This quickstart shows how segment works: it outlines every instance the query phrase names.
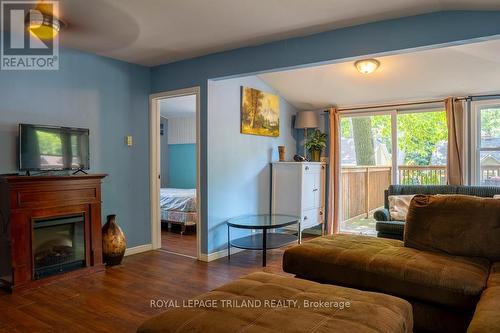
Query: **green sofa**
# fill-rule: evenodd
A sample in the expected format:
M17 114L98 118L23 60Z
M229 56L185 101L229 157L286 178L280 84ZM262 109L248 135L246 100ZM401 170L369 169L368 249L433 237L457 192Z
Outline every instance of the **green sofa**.
M389 202L388 197L392 195L402 195L425 194L429 195L440 194L451 194L468 195L482 197L492 197L495 195L500 195L500 187L490 186L464 186L442 185L391 185L385 192L385 199L384 208L378 210L374 212L374 217L376 221L376 226L377 236L383 238L387 238L403 240L405 221L392 220L389 211Z

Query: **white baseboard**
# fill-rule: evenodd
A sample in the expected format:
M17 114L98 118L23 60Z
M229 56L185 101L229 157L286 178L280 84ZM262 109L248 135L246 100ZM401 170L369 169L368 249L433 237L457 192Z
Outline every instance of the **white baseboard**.
M145 245L141 245L133 247L127 248L125 252L125 256L127 256L141 253L153 250L153 248L152 244L143 244Z
M209 254L201 253L201 255L199 259L201 261L208 262L216 260L222 258L227 257L227 249L225 249ZM246 251L243 249L235 248L231 248L231 255L244 251Z

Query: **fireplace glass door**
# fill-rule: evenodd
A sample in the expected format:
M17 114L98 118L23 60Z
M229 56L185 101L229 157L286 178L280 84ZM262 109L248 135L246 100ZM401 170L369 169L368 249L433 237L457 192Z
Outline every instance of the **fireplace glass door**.
M52 275L61 273L85 267L85 244L84 229L85 225L84 214L79 215L35 220L33 226L33 239L32 244L34 271L34 279L40 279Z

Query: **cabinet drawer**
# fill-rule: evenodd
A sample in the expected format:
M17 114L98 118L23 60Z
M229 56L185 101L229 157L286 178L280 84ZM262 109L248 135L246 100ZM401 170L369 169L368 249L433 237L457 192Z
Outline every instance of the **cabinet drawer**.
M315 208L317 209L312 209L304 211L302 221L301 229L302 229L314 226L320 223L321 219L320 218L320 209Z
M304 173L319 173L321 170L322 165L316 164L305 164L304 166L303 164L303 169Z

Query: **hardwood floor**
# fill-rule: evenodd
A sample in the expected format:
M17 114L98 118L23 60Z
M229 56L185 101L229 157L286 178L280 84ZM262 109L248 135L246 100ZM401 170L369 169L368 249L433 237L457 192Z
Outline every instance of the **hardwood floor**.
M178 225L173 224L170 232L166 225L162 225L161 232L162 249L172 252L190 256L197 257L196 230L194 226L190 226L186 228L186 232L182 235L180 233L181 227Z
M284 274L281 263L284 248L268 251L268 267L262 268L260 251L247 251L232 255L230 263L226 258L207 263L160 251L154 251L126 257L123 265L107 269L106 271L78 278L63 280L56 283L20 294L8 294L0 291L0 333L39 332L134 332L140 323L152 316L165 310L150 308L151 300L159 299L166 300L172 299L179 300L193 297L251 272L262 271Z

